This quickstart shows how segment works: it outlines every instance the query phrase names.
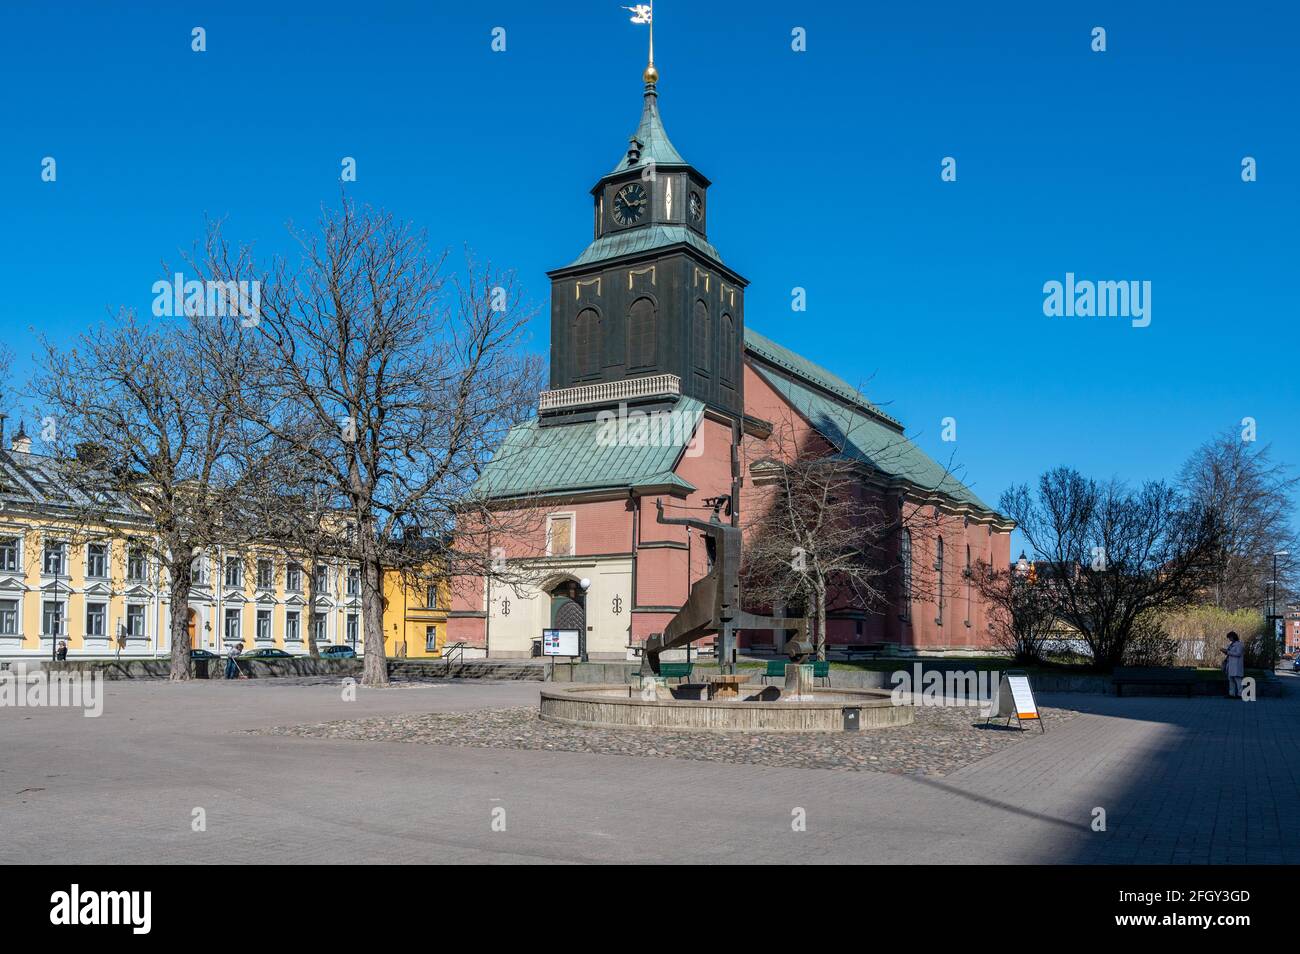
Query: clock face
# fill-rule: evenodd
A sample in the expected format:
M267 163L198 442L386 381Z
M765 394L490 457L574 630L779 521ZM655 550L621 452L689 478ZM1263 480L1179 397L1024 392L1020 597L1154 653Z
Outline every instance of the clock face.
M648 202L646 190L638 183L630 183L619 190L615 196L613 206L613 213L616 222L621 225L630 225L638 221L644 215Z
M702 216L702 200L698 192L692 191L689 197L689 211L691 219L698 222Z

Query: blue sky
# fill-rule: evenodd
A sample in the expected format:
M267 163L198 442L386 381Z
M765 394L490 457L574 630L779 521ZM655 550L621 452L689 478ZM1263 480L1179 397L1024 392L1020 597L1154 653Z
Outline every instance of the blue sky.
M1195 445L1250 415L1279 458L1300 464L1297 303L1300 213L1296 4L1160 3L714 3L662 0L655 13L662 114L677 149L711 179L709 235L729 265L748 278L746 322L868 390L937 458L955 457L975 491L992 503L1005 487L1063 462L1100 477L1171 477ZM589 187L620 158L639 115L645 34L615 2L168 2L107 4L7 0L0 32L0 70L6 91L0 154L2 333L26 373L37 331L63 342L124 304L148 313L153 280L202 234L205 216L226 217L228 233L270 252L285 247L285 223L309 224L339 193L340 158L356 157L359 178L349 193L426 226L433 241L515 269L539 310L532 346L548 347L546 269L569 263L590 239ZM1118 318L1046 318L1042 285L1069 272L1082 278L1152 282L1152 324L1144 329ZM808 312L791 312L792 287L807 288ZM1241 182L1242 157L1258 160L1258 182ZM192 27L207 29L207 53L190 51ZM42 157L56 157L58 181L41 182ZM942 418L957 418L957 442L941 442ZM940 181L943 157L957 159L957 182ZM807 29L807 52L790 50L793 27ZM1090 50L1093 27L1107 29L1107 52ZM506 52L491 52L491 30L506 28Z

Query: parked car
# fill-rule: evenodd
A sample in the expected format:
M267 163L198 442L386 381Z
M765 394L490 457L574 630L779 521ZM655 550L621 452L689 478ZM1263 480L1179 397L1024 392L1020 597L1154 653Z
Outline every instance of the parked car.
M244 659L255 659L292 658L291 654L281 649L275 648L257 648L243 653L237 658Z
M1297 655L1292 661L1292 667L1291 667L1293 671L1300 671L1300 655Z
M217 654L205 649L199 648L191 648L190 655L191 660L212 660L218 658Z
M321 658L355 658L357 655L356 651L351 645L331 645L323 648L320 652Z

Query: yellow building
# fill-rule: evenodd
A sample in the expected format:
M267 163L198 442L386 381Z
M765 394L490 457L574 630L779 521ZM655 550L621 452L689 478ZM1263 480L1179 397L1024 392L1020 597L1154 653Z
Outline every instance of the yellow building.
M447 612L450 601L450 591L446 581L439 582L395 570L386 570L383 576L385 652L389 658L440 658L445 641Z
M9 449L0 448L0 658L49 658L57 642L67 642L69 658L116 656L142 658L169 655L171 610L166 573L148 536L148 521L124 504L119 518L103 529L78 525L70 518L76 502L67 498L54 458L31 453L31 442L20 430ZM186 608L190 646L220 653L241 642L246 649L276 647L295 655L307 653L307 572L318 572L316 632L318 645L349 644L362 652L359 572L341 561L327 561L314 568L273 547L255 544L220 548L195 558L193 588Z

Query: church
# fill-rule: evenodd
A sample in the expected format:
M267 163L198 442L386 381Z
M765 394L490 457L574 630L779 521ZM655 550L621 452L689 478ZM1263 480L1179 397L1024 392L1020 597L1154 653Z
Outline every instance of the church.
M1001 569L1009 566L1011 523L905 437L903 426L838 377L747 326L744 279L708 240L710 181L673 147L659 113L658 74L652 62L645 71L642 116L624 154L592 188L593 240L571 263L552 271L549 388L539 395L537 416L511 430L479 481L478 490L495 508L527 510L536 518L500 541L501 576L456 578L445 637L501 659L535 655L545 628L577 629L588 659L631 660L649 635L662 632L711 565L698 531L657 521L657 501L672 515L705 517L719 498L728 499L731 520L739 527L764 505L763 464L787 452L777 434L800 445L825 437L855 464L864 488L907 528L922 514L927 532L897 531L885 605L862 606L843 599L828 608L827 648L868 644L896 654L977 652L989 645L989 616L971 582L971 570L982 562ZM740 633L740 649L782 649L784 631Z

